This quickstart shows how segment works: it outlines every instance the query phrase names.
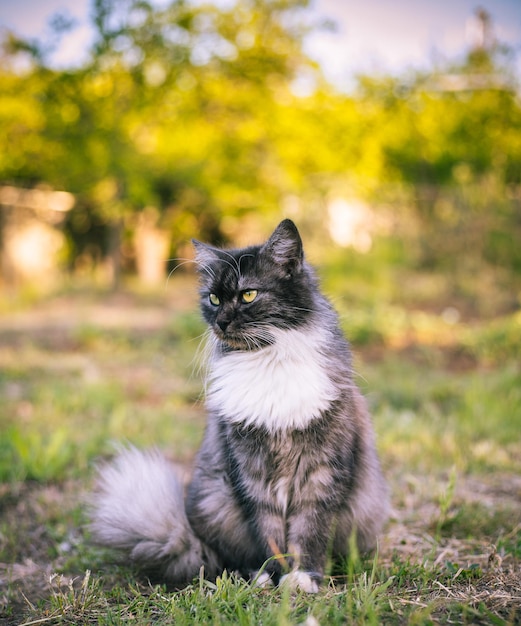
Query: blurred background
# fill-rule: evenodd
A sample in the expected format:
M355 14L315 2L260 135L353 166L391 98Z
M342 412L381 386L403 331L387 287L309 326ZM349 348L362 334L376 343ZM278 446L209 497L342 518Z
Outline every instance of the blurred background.
M464 314L505 315L520 308L521 238L521 112L520 91L521 8L516 0L476 4L462 0L434 3L321 0L225 0L209 3L192 0L84 0L77 2L20 0L0 3L2 50L0 77L0 294L84 284L116 288L129 280L161 289L180 259L191 258L191 237L228 246L262 241L282 216L294 218L308 243L308 254L339 291L353 291L352 296L393 300L411 299L450 313L452 320Z
M78 305L72 315L73 294L98 294L108 304L110 294L156 297L156 304L184 311L197 310L191 238L231 247L262 242L284 216L294 219L302 233L309 259L317 266L327 295L331 296L353 344L370 355L399 351L434 351L457 367L518 362L521 347L521 8L517 0L448 2L304 0L152 0L24 0L0 3L1 44L0 89L0 313L14 314L68 297L57 325L79 319ZM127 301L116 318L125 325L132 316ZM4 316L5 337L10 339L15 323ZM106 322L108 313L90 311L91 318Z

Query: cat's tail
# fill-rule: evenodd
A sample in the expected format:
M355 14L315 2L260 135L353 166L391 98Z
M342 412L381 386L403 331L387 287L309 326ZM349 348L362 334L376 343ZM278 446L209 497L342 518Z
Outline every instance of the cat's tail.
M186 584L199 574L202 565L205 569L205 576L213 578L219 571L218 560L214 552L195 535L186 516L183 492L183 483L172 465L156 450L142 451L130 447L121 451L113 461L99 468L95 491L89 499L90 519L90 529L94 539L98 544L123 550L140 569L151 575L158 576L173 584Z

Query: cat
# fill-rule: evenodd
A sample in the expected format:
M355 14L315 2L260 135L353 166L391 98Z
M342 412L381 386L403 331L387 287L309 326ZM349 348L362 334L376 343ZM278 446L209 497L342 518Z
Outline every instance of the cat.
M373 429L363 396L353 381L350 347L340 331L337 315L320 290L314 272L304 257L302 239L292 220L282 220L266 243L241 249L223 250L194 240L199 275L202 314L213 334L207 385L208 423L187 488L169 464L156 450L142 452L132 447L121 451L112 463L101 467L92 501L91 529L96 542L124 550L145 572L153 572L174 586L188 583L204 569L205 577L214 578L225 570L234 571L260 585L286 584L306 592L317 592L323 579L328 555L338 558L346 557L353 536L360 551L372 551L388 515L388 494L375 447Z

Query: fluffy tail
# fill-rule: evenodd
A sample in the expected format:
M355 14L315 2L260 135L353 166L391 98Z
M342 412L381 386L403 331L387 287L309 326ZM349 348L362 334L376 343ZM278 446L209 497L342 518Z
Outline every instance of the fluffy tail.
M158 575L173 584L183 584L189 582L199 573L201 566L205 566L205 575L214 577L219 569L217 556L194 533L187 518L185 511L182 481L173 468L157 450L144 452L131 447L120 452L113 462L100 468L95 491L90 501L91 531L96 542L102 545L124 550L139 568L151 574Z

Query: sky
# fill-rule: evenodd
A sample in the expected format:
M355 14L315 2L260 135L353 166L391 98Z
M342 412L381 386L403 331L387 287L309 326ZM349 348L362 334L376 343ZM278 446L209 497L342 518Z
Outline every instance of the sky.
M305 50L320 63L327 78L339 87L349 89L356 73L400 73L409 68L422 69L432 64L433 60L441 58L457 58L471 45L476 35L474 15L477 8L482 6L492 17L496 38L512 47L516 52L517 75L521 77L521 0L313 0L312 13L319 21L325 18L335 21L336 32L318 32L310 36L305 43ZM92 32L89 26L91 0L0 0L0 29L9 28L21 35L29 37L41 37L45 34L49 17L58 12L65 12L77 21L77 26L72 33L63 37L61 45L52 58L55 65L59 67L81 63L92 40ZM229 0L215 0L220 4Z

